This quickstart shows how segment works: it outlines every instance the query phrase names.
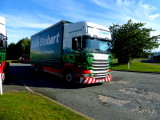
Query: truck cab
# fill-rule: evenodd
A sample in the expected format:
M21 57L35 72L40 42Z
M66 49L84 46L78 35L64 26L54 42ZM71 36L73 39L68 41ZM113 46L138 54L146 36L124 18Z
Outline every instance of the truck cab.
M80 79L77 76L77 81L84 84L96 83L101 82L110 81L111 79L110 75L109 75L111 67L111 39L112 41L111 36L109 29L103 26L96 24L88 22L79 22L75 23L67 24L64 27L64 47L63 45L64 51L64 57L68 59L64 59L65 63L67 62L71 63L66 65L67 70L65 71L70 71L67 69L71 66L72 70L69 70L72 71L77 71L73 73L75 73L79 76L81 76ZM68 77L68 79L72 79L70 73L68 73L70 77ZM66 57L69 56L71 57Z
M5 18L0 16L0 78L3 82L4 81L6 77L6 73L7 73L9 68L9 64L7 63L6 62L6 55L7 41L7 31L5 26L6 24Z
M6 26L5 28L6 23L5 18L0 16L0 47L2 48L6 48L7 46L7 35Z

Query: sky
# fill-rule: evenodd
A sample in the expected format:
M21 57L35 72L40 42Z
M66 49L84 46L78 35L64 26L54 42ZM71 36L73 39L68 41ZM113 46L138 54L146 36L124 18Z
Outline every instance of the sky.
M16 43L20 40L27 37L30 38L34 34L60 21L61 20L65 20L73 22L84 21L96 23L104 26L108 27L114 24L119 24L121 25L126 23L130 18L135 23L139 22L146 23L145 26L147 28L151 28L156 31L151 32L151 36L160 35L160 0L0 0L1 7L0 8L0 16L4 16L6 19L6 23L8 38L8 43ZM160 51L160 47L152 51L156 52Z

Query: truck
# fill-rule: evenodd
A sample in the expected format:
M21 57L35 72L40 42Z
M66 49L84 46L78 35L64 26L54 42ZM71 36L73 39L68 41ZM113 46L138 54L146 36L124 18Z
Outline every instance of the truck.
M108 28L104 26L89 22L82 21L73 23L73 22L62 20L57 23L31 36L30 62L36 71L42 71L50 73L55 75L69 82L76 82L82 84L86 84L101 83L113 80L112 79L111 70L112 55L111 54L111 41L112 41L110 32Z
M5 25L6 25L6 22L4 17L0 16L0 80L2 80L2 83L5 79L6 78L6 74L8 74L9 70L9 64L10 63L6 62L6 55L7 41L7 33Z

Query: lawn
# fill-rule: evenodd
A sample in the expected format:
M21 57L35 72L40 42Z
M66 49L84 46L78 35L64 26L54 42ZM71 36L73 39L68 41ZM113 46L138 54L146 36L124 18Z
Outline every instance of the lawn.
M6 62L13 63L18 63L18 60L6 60Z
M118 70L133 71L148 72L153 72L160 73L160 64L158 63L144 63L140 61L142 60L134 60L130 62L130 69L128 69L128 64L118 64L117 60L114 60L112 65L112 69L114 70Z
M59 105L52 101L39 95L31 94L33 93L23 92L11 92L9 93L5 93L4 95L0 95L0 120L87 120L86 118L64 107L60 105Z

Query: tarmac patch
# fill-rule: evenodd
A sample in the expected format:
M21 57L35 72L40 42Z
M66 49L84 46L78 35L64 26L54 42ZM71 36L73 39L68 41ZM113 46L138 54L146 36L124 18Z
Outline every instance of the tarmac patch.
M114 104L121 107L125 105L126 104L130 103L132 101L121 100L110 97L105 96L101 95L99 95L99 99L104 103Z
M111 97L103 95L98 95L98 99L102 102L103 105L107 105L106 104L110 107L113 107L118 108L122 110L126 110L128 111L135 112L147 115L149 117L155 118L156 119L160 117L160 94L154 92L150 92L146 90L135 88L124 88L117 91L118 92L119 92L118 96L113 96Z
M152 92L149 92L145 90L136 88L124 88L119 90L120 92L125 94L131 96L130 99L132 102L124 106L126 108L132 111L137 112L144 114L148 114L149 116L153 116L157 118L160 117L160 94Z

